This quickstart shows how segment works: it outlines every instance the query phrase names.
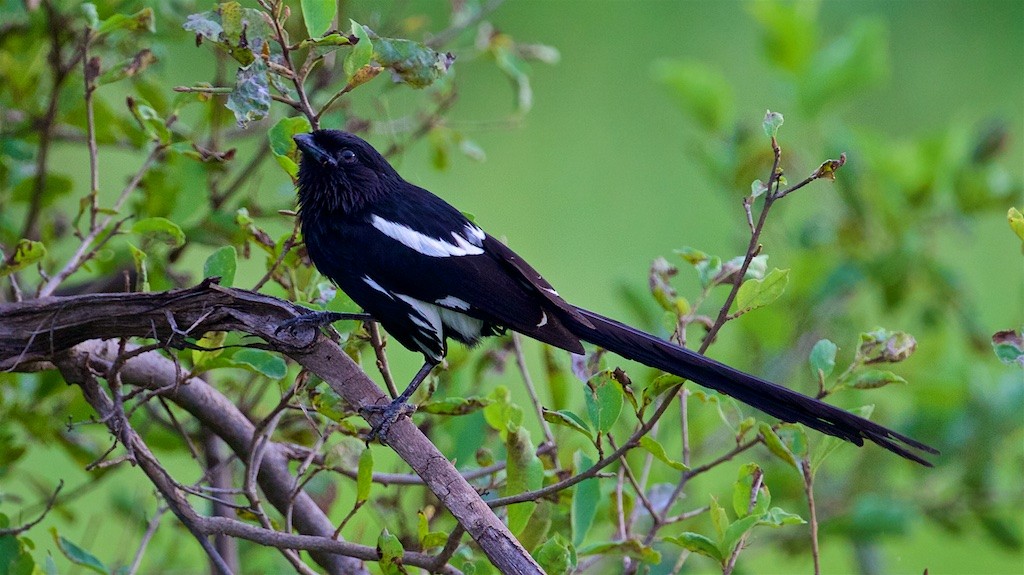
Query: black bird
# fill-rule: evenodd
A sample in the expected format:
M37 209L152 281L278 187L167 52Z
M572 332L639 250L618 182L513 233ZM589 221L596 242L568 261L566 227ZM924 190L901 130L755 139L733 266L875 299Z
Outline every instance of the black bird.
M426 361L406 390L386 409L384 422L372 431L385 440L388 427L408 409L406 402L432 368L445 357L448 338L470 345L509 329L576 354L584 353L583 340L625 357L690 380L733 397L781 420L798 423L862 446L865 438L899 455L925 465L931 465L909 449L938 453L931 447L858 416L735 369L631 327L566 302L550 284L522 258L439 197L404 180L379 152L356 135L336 130L319 130L293 137L301 153L298 181L299 219L310 260L406 348L423 353ZM323 312L298 318L300 322L325 324L348 316Z

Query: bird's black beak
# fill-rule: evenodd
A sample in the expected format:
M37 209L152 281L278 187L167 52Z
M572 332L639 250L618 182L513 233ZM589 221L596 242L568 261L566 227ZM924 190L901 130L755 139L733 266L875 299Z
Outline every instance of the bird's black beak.
M337 167L337 160L316 143L312 134L308 133L294 135L293 138L298 148L306 156L320 164L331 167Z

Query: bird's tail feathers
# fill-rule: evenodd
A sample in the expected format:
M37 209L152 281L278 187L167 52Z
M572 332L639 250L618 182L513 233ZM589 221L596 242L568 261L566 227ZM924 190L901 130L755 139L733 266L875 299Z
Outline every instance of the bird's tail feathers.
M580 324L571 325L570 330L581 339L602 347L621 356L690 380L736 399L784 421L800 423L821 432L861 445L867 439L903 457L930 467L930 463L910 449L914 449L935 454L936 450L920 442L873 422L821 401L737 370L699 354L611 319L578 307L580 314L589 320L593 327Z

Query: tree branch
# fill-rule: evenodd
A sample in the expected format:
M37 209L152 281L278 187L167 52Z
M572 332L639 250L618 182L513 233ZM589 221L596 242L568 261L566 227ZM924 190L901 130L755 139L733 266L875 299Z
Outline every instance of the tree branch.
M0 326L0 369L12 370L23 364L51 359L62 350L70 349L96 337L154 337L166 342L173 334L171 324L193 326L195 334L210 331L240 331L258 336L320 377L354 408L384 404L389 401L376 385L353 363L339 346L313 330L292 335L284 331L280 337L274 333L280 324L302 312L294 304L253 292L225 288L206 282L194 288L155 293L97 294L0 304L0 315L6 319ZM406 418L393 425L389 434L391 447L406 461L481 547L493 564L503 572L542 573L538 565L443 454ZM156 387L168 387L167 398L193 413L210 409L215 402L219 413L238 413L237 419L200 417L238 453L246 453L254 430L229 401L197 377L174 387L174 364L153 351L128 360L120 372L126 381L139 382L154 378L154 371L164 376ZM287 506L292 480L284 453L276 449L267 449L259 475L281 472L275 483L280 489L264 487L264 492L274 506L281 509ZM84 345L94 352L104 350L108 362L113 360L118 350L115 343L91 341ZM203 523L199 525L233 525L228 518L206 518L219 523ZM377 425L382 414L373 411L367 415L370 425ZM300 547L323 551L322 537L314 537L317 547ZM281 533L285 540L294 542L298 536ZM334 529L329 525L319 533L330 533ZM280 465L272 465L276 455ZM303 538L303 545L314 543Z

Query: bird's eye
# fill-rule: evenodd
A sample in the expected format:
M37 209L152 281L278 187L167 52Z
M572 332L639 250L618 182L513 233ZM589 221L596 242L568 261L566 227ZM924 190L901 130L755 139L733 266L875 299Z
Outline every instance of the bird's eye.
M352 151L348 149L344 149L340 154L340 158L346 163L353 163L357 160L356 154Z

